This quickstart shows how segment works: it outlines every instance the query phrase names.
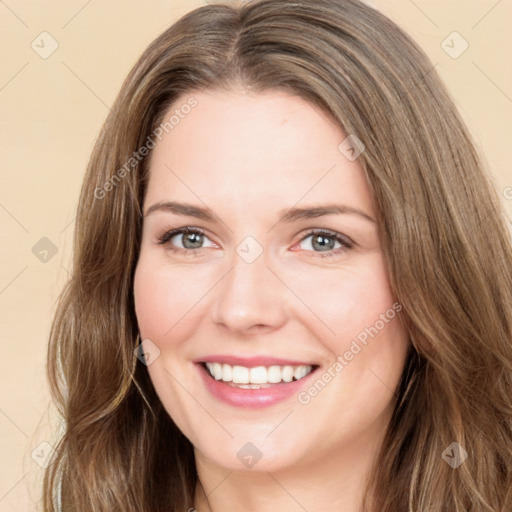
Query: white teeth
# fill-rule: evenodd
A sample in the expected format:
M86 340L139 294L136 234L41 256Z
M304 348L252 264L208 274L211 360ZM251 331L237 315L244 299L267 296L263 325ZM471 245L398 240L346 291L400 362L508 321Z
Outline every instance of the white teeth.
M218 363L213 363L213 367L210 370L212 374L212 375L216 380L220 380L222 378L223 370L222 365Z
M299 366L295 368L294 371L293 378L294 376L295 380L299 380L305 376L309 373L308 368L307 366Z
M244 389L258 389L270 387L270 385L268 384L234 384L231 382L227 384L233 387L236 387Z
M281 368L280 366L272 366L268 368L268 382L271 383L279 383L281 380L282 375Z
M291 366L285 366L282 370L282 379L286 382L290 382L293 380L294 368Z
M267 375L267 370L264 366L260 366L258 367L254 367L250 369L250 371L249 378L251 383L256 384L261 384L266 383L268 382Z
M245 367L239 366L233 366L232 371L232 379L233 383L246 384L250 383L249 376L249 369Z
M232 366L225 364L222 367L222 380L226 382L228 382L232 381Z
M206 363L207 368L214 379L223 381L228 383L239 384L241 388L253 389L258 388L260 384L274 384L282 381L287 382L294 380L299 380L309 374L313 369L312 365L287 366L273 366L267 367L261 366L249 368L237 365L232 366L227 364L213 363Z

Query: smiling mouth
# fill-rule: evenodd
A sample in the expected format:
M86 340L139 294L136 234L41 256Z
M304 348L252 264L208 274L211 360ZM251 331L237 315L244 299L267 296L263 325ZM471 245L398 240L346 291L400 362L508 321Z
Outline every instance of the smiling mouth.
M259 366L250 368L238 365L221 364L221 363L202 362L201 364L210 377L215 380L220 381L230 386L245 389L257 389L273 387L273 386L298 381L315 371L318 365L302 365L292 366L288 365L284 366L275 365L269 366Z

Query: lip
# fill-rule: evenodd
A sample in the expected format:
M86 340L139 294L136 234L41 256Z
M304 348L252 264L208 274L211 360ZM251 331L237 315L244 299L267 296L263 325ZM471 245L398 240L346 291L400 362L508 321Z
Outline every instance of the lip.
M299 393L301 389L307 386L313 375L316 375L317 365L314 367L313 371L301 379L287 383L283 382L276 384L272 384L269 388L251 389L238 388L229 385L221 380L216 380L212 377L202 361L198 361L195 365L206 387L213 397L222 402L237 408L258 409L269 407L279 403ZM254 358L260 361L269 361L269 358ZM227 364L234 364L226 362L226 359L221 360ZM209 359L208 362L220 362ZM247 364L247 359L244 359L245 363L243 365ZM283 361L276 359L271 359L274 361ZM259 363L252 366L259 366ZM268 364L261 364L262 367ZM275 363L277 366L282 364Z
M229 355L220 355L215 355L207 356L194 360L195 363L204 363L209 362L213 363L228 364L232 366L237 365L251 368L259 366L298 366L302 365L309 366L318 366L316 363L284 359L266 356L240 357Z

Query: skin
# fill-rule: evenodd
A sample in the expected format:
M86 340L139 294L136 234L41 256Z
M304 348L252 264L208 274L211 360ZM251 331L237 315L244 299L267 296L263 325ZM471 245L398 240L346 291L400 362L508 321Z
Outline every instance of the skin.
M402 373L409 341L399 313L387 322L347 364L307 405L300 404L296 396L262 410L242 409L218 401L205 387L192 360L212 354L265 355L318 363L321 376L348 350L357 335L372 325L396 303L390 288L369 188L359 160L351 161L337 148L347 136L325 113L297 96L277 91L254 94L242 89L227 91L194 91L179 98L169 110L169 115L193 95L198 105L158 142L151 156L149 181L143 207L145 214L156 202L177 201L210 208L217 217L213 222L159 210L144 217L141 251L135 275L134 294L141 339L149 339L160 352L148 369L152 382L166 410L194 446L200 484L197 488L194 506L198 511L248 510L254 512L320 510L360 511L364 485L392 412L394 393ZM290 222L278 222L280 210L333 203L357 208L375 220L371 221L353 213L333 214ZM206 233L201 248L183 249L186 236L177 235L162 246L158 239L171 228L198 227ZM353 243L350 249L328 237L330 257L313 240L311 229L327 229L348 236ZM262 247L263 253L250 264L237 254L236 247L249 235ZM259 449L263 457L249 469L236 454L249 441Z

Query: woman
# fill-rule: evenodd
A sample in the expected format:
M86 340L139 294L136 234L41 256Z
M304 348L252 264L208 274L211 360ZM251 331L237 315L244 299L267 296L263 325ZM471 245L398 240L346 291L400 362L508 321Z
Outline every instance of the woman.
M45 510L111 511L328 510L367 511L506 511L512 508L512 250L500 203L458 113L426 56L399 28L381 14L356 0L256 0L237 7L209 5L187 14L148 47L127 78L94 148L81 194L76 225L73 277L63 293L51 335L48 362L50 384L67 427L45 479Z

